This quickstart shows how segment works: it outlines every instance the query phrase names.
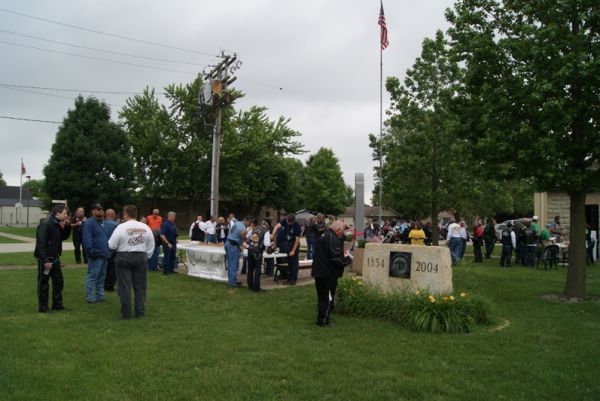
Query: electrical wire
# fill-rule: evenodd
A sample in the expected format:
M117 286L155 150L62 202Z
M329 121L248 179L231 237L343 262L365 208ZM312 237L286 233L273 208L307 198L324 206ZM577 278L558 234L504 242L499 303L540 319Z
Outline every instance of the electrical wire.
M5 119L33 122L47 123L56 124L61 124L61 122L55 121L37 119L25 118L23 118L11 116L0 115L0 118Z
M33 94L45 96L50 97L66 99L72 101L75 99L72 97L58 95L39 92L31 90L13 87L8 86L1 84L0 83L0 88L23 92ZM118 104L108 103L104 102L108 105L119 108L123 107L123 105Z
M0 8L0 12L2 12L19 16L62 26L69 28L98 34L102 35L146 44L160 47L173 49L186 52L203 55L214 57L218 57L215 54L207 52L193 50L170 45L130 37L97 30L60 22L23 13L10 10L4 8Z
M181 64L204 67L208 67L208 64L203 64L181 61L159 58L151 57L120 52L84 46L71 43L47 39L31 35L24 34L4 29L0 29L0 32L7 33L12 35L19 36L42 41L52 43L88 50L117 55L154 61L164 62L176 64Z
M0 86L15 88L30 89L36 89L41 90L69 92L84 93L106 94L127 95L140 95L144 93L138 92L115 91L95 90L71 89L64 88L46 87L26 85L8 84L4 83L0 83ZM153 92L157 95L164 95L167 93L161 92Z
M133 66L150 69L171 72L186 74L191 75L196 75L198 74L189 71L175 70L166 68L150 66L146 65L128 62L105 58L93 56L84 55L73 53L54 50L48 49L6 41L0 40L0 43L20 47L32 49L52 53L62 54L77 57L108 62Z

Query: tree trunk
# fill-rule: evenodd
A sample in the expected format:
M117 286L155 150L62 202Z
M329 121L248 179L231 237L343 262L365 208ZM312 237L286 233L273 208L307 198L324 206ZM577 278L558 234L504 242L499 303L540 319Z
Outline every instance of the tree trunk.
M582 191L577 192L569 192L570 204L569 263L565 288L565 295L570 298L581 298L585 297L586 291L586 270L585 235L585 205L586 193Z

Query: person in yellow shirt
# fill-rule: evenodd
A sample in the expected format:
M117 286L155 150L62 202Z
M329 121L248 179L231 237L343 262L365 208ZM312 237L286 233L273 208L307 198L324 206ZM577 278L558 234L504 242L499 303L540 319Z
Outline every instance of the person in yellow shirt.
M411 245L424 245L424 241L426 237L423 229L420 223L414 223L409 233L409 237Z

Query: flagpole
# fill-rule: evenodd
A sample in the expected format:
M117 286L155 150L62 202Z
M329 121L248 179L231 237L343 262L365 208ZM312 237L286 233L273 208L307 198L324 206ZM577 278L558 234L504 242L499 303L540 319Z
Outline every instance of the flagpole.
M22 207L22 188L23 168L23 158L21 158L20 173L20 183L19 202L19 207L17 213L17 220L19 220L20 214Z
M383 46L380 46L380 122L379 145L379 159L380 157L379 170L379 224L381 228L383 226L382 215L382 188L383 184L382 180L383 158L383 154L382 150L383 148L382 143L383 113L382 101L383 97L383 76L382 78L383 64L382 58L383 50Z

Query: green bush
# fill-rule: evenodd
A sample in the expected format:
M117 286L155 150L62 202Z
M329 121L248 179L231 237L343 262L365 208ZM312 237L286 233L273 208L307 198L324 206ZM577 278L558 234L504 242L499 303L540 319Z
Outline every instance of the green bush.
M475 325L489 323L489 313L491 306L488 301L479 296L463 293L457 295L451 294L432 294L426 291L383 293L376 288L365 284L355 276L342 278L339 283L336 295L337 299L336 308L340 313L392 321L398 323L411 330L419 332L442 333L466 333L471 331Z

